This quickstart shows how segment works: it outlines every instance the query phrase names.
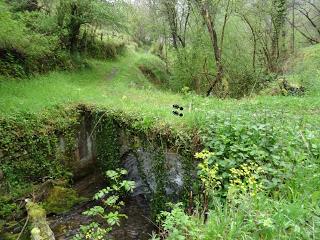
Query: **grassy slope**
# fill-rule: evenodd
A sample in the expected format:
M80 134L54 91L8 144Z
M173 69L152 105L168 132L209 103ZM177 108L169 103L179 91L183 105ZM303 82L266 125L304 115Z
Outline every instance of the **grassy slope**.
M232 114L244 113L249 117L255 114L264 114L268 112L275 112L289 119L294 118L305 119L318 122L317 116L320 112L320 99L316 94L301 98L297 97L274 97L262 96L249 99L237 100L226 100L210 99L192 95L186 96L156 89L146 80L137 67L141 59L146 59L149 55L142 53L131 53L126 56L120 58L115 61L102 62L92 61L92 68L73 73L57 72L24 80L10 80L0 79L0 116L11 116L19 112L39 112L47 108L62 104L70 104L85 103L117 110L121 110L127 113L137 114L147 119L152 119L156 123L166 122L174 126L197 126L208 113L234 115ZM174 103L183 105L186 109L184 118L175 117L171 112Z

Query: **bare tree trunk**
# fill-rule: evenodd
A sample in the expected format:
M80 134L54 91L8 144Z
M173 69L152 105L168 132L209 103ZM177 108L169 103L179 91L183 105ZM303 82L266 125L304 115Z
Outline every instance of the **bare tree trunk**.
M164 5L168 21L171 33L173 43L173 47L177 50L178 50L178 39L179 41L178 35L177 16L175 6L176 8L176 1L172 0L164 0Z
M208 6L206 3L200 3L200 11L203 19L207 27L208 32L210 37L215 59L217 70L217 72L215 80L210 85L210 87L207 92L207 96L209 96L210 95L217 84L222 81L223 75L223 68L221 56L221 51L219 47L218 39L216 30L213 21L212 17L209 11Z
M242 15L243 20L246 22L249 27L252 34L253 40L253 48L252 65L255 72L256 70L256 62L257 46L257 35L255 30L253 26L249 20L245 15Z

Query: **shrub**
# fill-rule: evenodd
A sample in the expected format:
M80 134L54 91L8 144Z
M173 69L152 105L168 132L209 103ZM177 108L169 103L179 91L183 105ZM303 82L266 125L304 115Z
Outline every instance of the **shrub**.
M22 15L18 18L8 11L0 12L0 28L2 29L0 33L0 75L19 77L36 73L43 73L58 68L67 68L71 65L68 62L70 57L61 51L59 44L59 36L52 34L46 34L50 31L50 24L46 30L42 27L35 27L37 22L41 22L44 15L39 13L35 14L27 14ZM30 30L27 26L31 28Z
M122 42L117 43L112 41L100 41L94 39L82 44L81 48L85 49L84 51L86 52L88 56L95 58L102 59L113 59L120 55L124 53L125 49L125 44Z

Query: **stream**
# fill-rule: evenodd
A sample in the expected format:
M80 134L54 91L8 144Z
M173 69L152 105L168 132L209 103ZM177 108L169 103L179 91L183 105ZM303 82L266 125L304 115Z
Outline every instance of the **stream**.
M150 237L155 228L154 224L150 221L150 209L147 201L142 194L135 196L130 196L124 199L125 205L121 212L127 215L128 219L122 219L120 226L116 226L108 236L108 239L121 240L145 240L150 239ZM73 238L78 232L80 225L90 224L91 218L82 215L82 213L97 204L93 201L88 201L76 206L69 212L64 214L48 216L48 221L54 233L57 240L68 240ZM104 187L104 178L95 174L86 178L77 183L74 188L75 188L81 197L86 197L92 200L92 196L100 189Z

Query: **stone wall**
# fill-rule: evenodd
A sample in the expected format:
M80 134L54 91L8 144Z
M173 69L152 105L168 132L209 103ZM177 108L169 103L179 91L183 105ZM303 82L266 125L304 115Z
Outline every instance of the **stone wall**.
M184 159L173 146L168 146L165 144L161 144L156 139L152 141L148 140L147 137L142 135L138 136L134 135L128 131L114 125L117 133L115 137L117 141L119 156L119 162L120 166L128 170L128 179L132 180L136 182L136 188L133 194L136 195L142 194L147 195L151 195L159 190L159 183L163 180L162 186L166 195L177 198L180 193L183 189L185 172L183 165ZM77 145L75 153L74 160L71 165L75 178L81 178L91 173L98 166L97 157L96 140L99 133L92 128L97 128L89 114L84 114L81 119L81 122L77 139ZM62 136L59 144L62 152L64 148L64 141ZM108 149L111 145L106 142L104 148ZM109 161L108 156L103 159L99 161ZM107 124L111 121L101 122L98 124Z

